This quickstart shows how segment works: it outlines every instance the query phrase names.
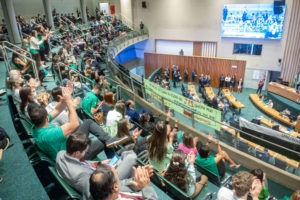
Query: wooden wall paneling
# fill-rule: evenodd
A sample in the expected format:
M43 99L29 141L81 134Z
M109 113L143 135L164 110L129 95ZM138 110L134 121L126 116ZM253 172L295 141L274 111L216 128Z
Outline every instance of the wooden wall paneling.
M198 42L194 41L193 44L193 55L196 56L202 56L202 42Z
M210 74L212 80L211 83L212 87L218 88L219 84L219 78L222 73L225 77L228 73L231 76L236 75L237 82L241 76L244 81L244 75L245 71L246 61L242 60L231 59L208 57L193 56L189 56L171 55L166 54L144 53L145 60L145 77L147 78L154 71L161 66L163 68L162 73L166 67L171 67L172 65L179 66L180 70L180 74L183 79L184 69L187 68L189 73L189 81L191 81L191 74L193 70L195 70L197 77L194 84L198 84L198 79L201 74ZM232 68L233 65L237 66L237 68ZM237 89L237 83L235 89Z

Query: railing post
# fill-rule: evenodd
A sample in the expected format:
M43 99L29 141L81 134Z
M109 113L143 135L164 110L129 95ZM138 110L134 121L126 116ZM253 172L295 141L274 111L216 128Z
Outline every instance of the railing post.
M162 105L161 106L162 111L164 112L165 110L164 98L162 96L161 101Z
M192 127L195 128L195 121L194 117L195 113L193 111L192 114Z
M238 134L239 134L236 130L235 132L235 139L234 146L237 150L238 146Z

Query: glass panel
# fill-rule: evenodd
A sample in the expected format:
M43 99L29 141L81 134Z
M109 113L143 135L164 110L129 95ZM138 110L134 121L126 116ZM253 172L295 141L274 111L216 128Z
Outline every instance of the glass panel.
M262 51L262 45L260 44L254 44L253 46L253 50L252 55L261 55Z

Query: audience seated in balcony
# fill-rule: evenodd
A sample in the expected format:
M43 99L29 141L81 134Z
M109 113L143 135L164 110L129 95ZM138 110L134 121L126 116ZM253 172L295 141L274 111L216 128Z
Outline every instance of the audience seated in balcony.
M90 180L90 193L94 200L113 199L125 200L128 199L137 199L156 200L158 199L157 195L153 188L150 185L150 178L153 174L152 168L150 166L146 166L134 168L134 179L130 179L120 180L117 171L112 167L108 165L99 165L96 171L91 175Z
M106 133L93 121L89 119L88 120L84 120L82 124L79 124L78 115L77 117L76 108L81 99L76 98L73 102L71 96L73 90L71 82L68 82L67 87L62 87L62 95L59 102L53 110L48 114L45 108L41 106L37 105L31 107L29 106L28 112L33 125L31 130L31 134L34 139L37 146L54 160L55 160L57 153L62 150L65 150L67 138L75 131L81 132L87 134L87 135L91 133L97 137L99 145L106 147L104 149L106 152L107 157L111 158L114 154L112 150L107 148L111 148L118 144L126 142L128 139L127 137L121 138L112 138ZM57 127L50 122L54 119L67 107L68 109L68 113L69 119L68 123L61 126ZM89 157L85 159L92 159L100 152L99 149L94 148L90 148L91 152L88 153Z
M56 157L56 169L59 175L71 186L81 193L84 199L90 199L89 186L89 179L92 173L96 170L97 166L102 165L107 165L110 160L98 161L83 160L87 157L94 157L86 154L88 154L91 152L98 152L103 149L103 145L99 144L99 140L90 140L86 133L75 132L69 136L66 142L66 150L59 151ZM132 168L136 163L136 154L132 151L124 151L117 162L114 167L116 169L118 176L121 180L127 179L131 177L133 173Z

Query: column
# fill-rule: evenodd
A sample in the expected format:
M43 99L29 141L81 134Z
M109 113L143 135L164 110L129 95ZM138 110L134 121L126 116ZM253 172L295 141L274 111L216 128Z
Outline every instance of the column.
M80 0L81 7L82 19L83 23L88 23L86 9L86 0Z
M12 43L21 43L20 33L19 33L17 25L15 13L14 9L13 2L12 0L0 0L6 24L6 25L8 32L9 38Z
M50 0L43 0L44 9L47 21L49 27L51 27L51 30L54 30L54 26L52 13L51 2Z
M299 28L300 20L300 11L299 13L300 6L300 2L299 0L296 0L292 1L288 1L292 3L292 7L290 13L289 25L288 30L284 30L284 31L288 31L287 34L286 41L283 58L282 60L281 77L284 81L288 81L290 86L293 86L294 81L294 77L300 72L300 45L299 41L300 35L300 26Z

